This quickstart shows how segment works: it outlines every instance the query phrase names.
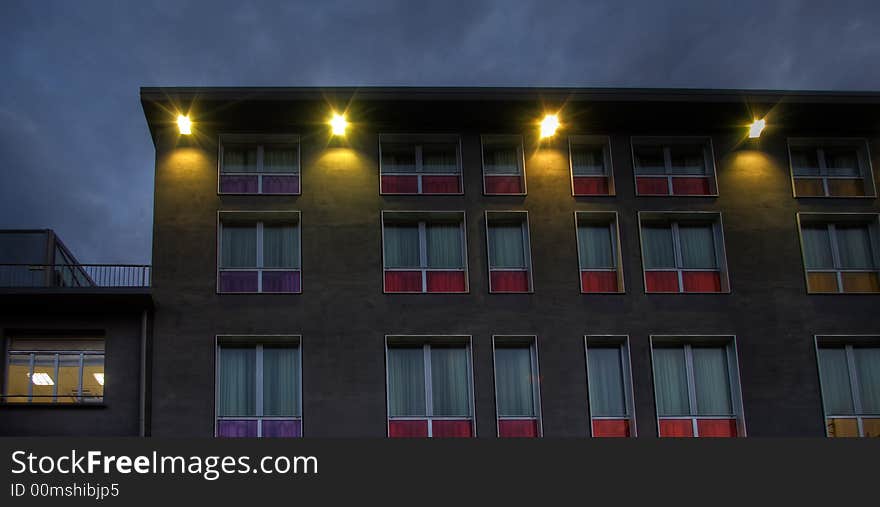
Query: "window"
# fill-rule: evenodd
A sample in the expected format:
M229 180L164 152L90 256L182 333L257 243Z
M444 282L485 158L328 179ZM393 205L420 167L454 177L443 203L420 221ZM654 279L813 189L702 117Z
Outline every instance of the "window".
M572 190L574 196L615 195L611 158L610 138L603 136L569 136L569 149L572 180Z
M713 337L657 337L651 336L655 396L660 437L727 437L744 436L739 389L739 376L735 348L732 339Z
M633 156L637 195L687 195L706 196L717 195L714 160L710 138L643 138L637 137L632 139Z
M880 437L880 337L852 337L835 336L831 337L817 337L819 369L827 435L831 437Z
M589 405L592 437L626 437L635 436L635 424L628 343L628 336L586 336L587 371L589 394Z
M464 438L474 436L472 390L472 370L468 337L387 337L388 437L405 437Z
M299 135L276 135L222 134L220 138L220 161L219 194L300 194L300 168Z
M218 337L217 388L217 412L216 437L298 437L302 436L301 379L301 356L298 337L227 337Z
M880 293L880 244L878 238L878 214L835 214L802 213L798 215L808 293Z
M522 137L515 135L495 135L493 136L482 136L482 154L484 195L524 195L526 191Z
M581 293L624 293L622 262L619 245L619 236L617 214L613 212L575 212L576 232L581 289Z
M714 293L729 292L729 287L720 214L708 212L702 213L688 213L640 212L642 255L646 293Z
M463 194L462 175L460 157L460 142L458 136L442 135L419 136L407 135L380 135L380 154L381 194Z
M489 262L489 293L532 292L531 262L528 217L527 212L504 212L486 211L487 235L487 250Z
M298 212L219 212L219 246L218 293L301 293L301 277L300 228Z
M104 369L105 349L103 339L70 337L46 338L10 338L8 345L5 392L5 403L33 403L78 404L103 402L105 375Z
M790 163L795 197L856 197L875 196L875 190L867 143L864 139L822 139L790 138L788 142Z
M386 293L460 293L468 291L464 227L464 212L400 212L382 211L383 229L384 289Z
M493 336L498 437L539 437L541 433L540 408L540 393L536 341L534 336Z

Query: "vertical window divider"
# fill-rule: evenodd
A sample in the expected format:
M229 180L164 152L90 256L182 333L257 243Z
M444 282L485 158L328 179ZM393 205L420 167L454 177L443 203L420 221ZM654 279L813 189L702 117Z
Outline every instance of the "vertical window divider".
M418 225L419 231L419 260L422 282L422 287L421 292L427 292L427 271L428 267L427 252L427 232L426 234L427 225L425 221L419 221Z
M262 268L264 267L263 256L263 221L256 222L256 256L257 278L257 282L258 292L262 293Z
M60 381L59 372L60 354L55 352L54 357L54 373L53 396L52 401L57 403L58 397L58 389Z
M823 186L823 191L826 196L830 195L830 191L828 187L828 179L827 162L825 158L825 152L824 148L818 146L817 151L817 161L819 168L819 174L820 174Z
M257 147L257 161L256 161L258 176L258 193L262 195L263 187L263 170L264 150L264 146L260 143Z
M83 392L84 362L84 356L85 356L84 352L80 352L79 357L79 374L77 396L77 401L82 401Z
M839 246L837 239L837 234L836 225L829 222L828 227L829 241L831 249L833 266L834 266L838 292L843 292L844 290L842 275L842 271L843 267L841 262Z
M697 402L695 388L695 378L693 360L692 346L689 344L685 344L684 347L686 375L687 379L687 386L689 410L694 437L699 437L697 419Z
M257 344L255 348L255 377L256 375L255 384L255 413L257 417L257 438L262 437L263 407L263 344Z
M683 263L679 231L679 226L678 222L673 222L671 225L676 271L678 283L678 292L684 292L683 275L682 271Z
M433 389L432 382L431 359L431 352L429 344L423 344L423 352L425 393L426 414L428 435L429 438L433 436Z
M30 373L28 385L28 401L33 402L33 379L35 364L35 353L30 353L29 356L29 371Z
M854 413L856 414L856 418L859 434L859 436L864 436L864 432L862 418L863 410L862 412L861 394L859 391L859 384L857 375L854 350L851 344L845 345L845 354L847 363L848 375L851 388L850 389L852 398Z
M664 170L666 177L668 195L673 195L672 174L671 146L663 146L664 160Z
M414 146L415 152L415 169L417 173L417 189L419 194L421 194L423 189L423 151L421 143Z

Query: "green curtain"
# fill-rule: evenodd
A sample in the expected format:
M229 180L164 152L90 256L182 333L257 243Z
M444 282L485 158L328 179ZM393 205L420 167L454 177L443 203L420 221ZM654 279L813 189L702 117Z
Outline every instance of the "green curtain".
M484 172L487 174L502 174L517 175L521 174L520 162L516 145L490 145L484 146Z
M263 263L264 267L273 268L299 268L299 239L298 230L296 225L272 225L266 224L263 228Z
M219 373L220 377L219 396L219 416L256 416L256 351L254 347L243 348L221 347Z
M385 267L390 268L418 268L420 264L419 229L418 224L387 224L384 229L384 245Z
M596 224L578 225L578 244L580 260L580 269L587 269L612 268L616 267L615 245L613 227L608 224L600 225Z
M672 232L672 228L668 225L642 225L644 257L645 266L647 269L664 268L676 268Z
M222 226L221 249L221 267L226 268L253 268L257 266L256 251L257 239L255 226L225 225Z
M714 416L721 415L732 415L733 411L726 349L722 347L692 347L695 391L697 404L697 414Z
M802 233L805 263L807 268L822 268L829 269L834 267L829 233L827 225L809 225L802 228Z
M604 151L604 147L600 145L572 145L571 149L572 165L572 171L575 176L587 176L606 175Z
M490 266L493 268L526 268L526 261L523 230L522 224L490 224L489 229L489 248Z
M264 147L263 172L270 173L294 173L298 172L297 149L292 147Z
M516 417L535 417L534 392L531 349L527 346L521 347L501 347L495 349L496 389L499 416Z
M678 229L682 260L682 267L692 269L713 269L717 268L715 250L713 225L680 225Z
M450 224L442 223L428 224L426 228L426 238L427 260L429 268L462 268L464 265L462 253L461 234L461 228L459 224L455 223Z
M299 347L269 347L263 346L263 415L268 416L300 416L300 402Z
M671 170L673 174L696 175L702 175L706 174L704 147L701 145L673 145L671 148L671 161L672 165Z
M388 349L388 368L389 412L391 416L426 416L424 361L424 352L422 347L393 347Z
M853 401L849 371L846 355L846 351L842 346L832 348L820 348L818 352L823 402L826 415L852 415L854 411Z
M872 250L870 234L867 226L857 225L838 225L836 228L836 235L841 264L841 268L858 269L873 269L875 267L875 256Z
M382 159L382 173L411 173L416 172L416 168L415 145L411 144L397 143L384 143L381 145Z
M859 390L862 409L862 413L871 414L880 414L880 348L874 347L854 348L856 370L859 383Z
M254 146L225 146L223 152L223 164L220 172L233 173L248 173L257 171L257 148Z
M431 367L433 412L433 416L471 416L467 354L467 349L463 347L447 347L431 346Z
M684 349L682 347L668 348L654 348L653 354L654 364L654 377L656 394L657 410L659 416L681 416L690 414Z
M459 173L458 169L456 145L451 143L447 144L436 143L438 144L427 144L422 146L422 170L426 173Z
M621 346L613 347L589 347L588 352L588 382L591 416L598 417L627 416L627 411L625 398L624 379L622 367Z

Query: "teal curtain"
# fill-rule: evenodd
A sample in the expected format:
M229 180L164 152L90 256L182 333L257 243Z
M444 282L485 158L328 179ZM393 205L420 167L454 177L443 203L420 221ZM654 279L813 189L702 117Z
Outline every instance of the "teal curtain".
M267 173L296 173L299 169L298 165L297 148L293 147L272 147L268 146L264 148L263 171Z
M573 145L571 146L572 169L574 176L597 176L606 174L604 151L603 145Z
M635 169L636 173L642 175L665 174L665 160L663 148L658 146L641 146L635 148Z
M671 172L674 174L687 175L706 175L706 170L704 149L703 145L674 145L670 147L671 153L671 161L672 165Z
M385 267L390 268L418 268L420 264L419 229L418 224L390 224L385 226L384 231L384 245Z
M827 172L831 176L852 177L856 177L860 176L859 162L857 150L849 148L827 148L824 150Z
M467 349L463 347L441 347L431 346L431 367L433 412L433 416L471 416L470 404L469 381L467 362Z
M870 234L867 226L855 225L838 225L836 228L836 235L841 264L841 268L858 269L873 269L875 266L875 257L872 250Z
M495 349L496 389L499 416L512 417L535 417L534 388L533 382L535 378L532 369L532 358L530 347L500 347Z
M716 269L717 265L715 253L714 234L712 225L680 225L678 229L682 260L682 267L692 269Z
M384 143L381 145L382 157L382 173L411 173L416 172L416 168L415 145L411 144L397 143Z
M792 168L795 176L819 176L819 166L817 150L815 148L799 147L791 147L790 150Z
M657 411L659 416L681 416L690 414L684 349L679 346L674 348L655 348L653 352L655 389L656 393Z
M257 238L255 226L222 225L221 248L221 268L253 268L257 266L256 251Z
M393 347L388 349L388 367L389 411L391 416L426 416L424 361L424 348L420 347Z
M726 348L721 347L692 347L694 378L698 415L707 415L712 416L733 414L729 373Z
M422 146L422 168L424 173L458 173L457 153L455 144L435 143L437 144L427 144Z
M605 417L626 416L627 412L625 396L624 379L622 367L621 346L613 347L589 347L588 352L588 381L591 417Z
M220 172L233 173L248 173L257 171L257 150L256 146L236 146L225 146L223 152L223 164Z
M854 348L856 370L859 383L859 390L862 409L862 413L871 414L880 414L880 348L874 347Z
M613 227L607 223L603 225L582 225L578 226L578 243L580 263L580 269L612 268L616 267L615 242Z
M461 226L456 223L437 223L426 225L426 238L427 260L429 268L461 268L464 266L462 249Z
M642 232L643 236L642 239L644 252L644 261L646 269L665 268L676 268L672 231L671 226L665 225L642 225Z
M300 416L300 379L299 368L300 360L298 347L263 347L263 415L268 416Z
M502 174L517 175L521 174L521 165L518 152L516 145L497 145L489 144L484 147L484 170L486 174Z
M854 409L849 370L846 357L846 351L842 346L833 348L820 348L818 352L823 399L826 415L853 415Z
M299 240L298 227L295 225L272 225L266 224L263 228L263 263L264 267L273 268L299 268Z
M824 268L834 268L829 232L827 225L809 225L802 228L803 247L806 267L809 269Z
M218 406L219 404L219 416L256 416L256 351L255 347L241 348L221 347L219 371L220 381Z
M519 224L490 224L488 229L489 239L489 247L490 267L495 268L526 268L526 261L523 232L523 227L521 223Z

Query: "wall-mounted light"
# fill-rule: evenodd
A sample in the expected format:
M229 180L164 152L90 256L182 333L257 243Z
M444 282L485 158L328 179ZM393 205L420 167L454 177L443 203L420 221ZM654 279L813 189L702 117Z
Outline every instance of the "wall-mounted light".
M749 138L759 138L766 125L765 119L757 119L749 126Z
M346 120L345 116L337 113L333 113L333 115L329 123L331 127L332 134L338 136L344 136L348 125L348 121Z
M543 138L554 136L560 125L558 118L556 114L547 114L543 119L540 124L540 137Z
M178 115L177 120L178 129L180 134L185 135L190 135L191 133L192 122L188 116L184 115Z

